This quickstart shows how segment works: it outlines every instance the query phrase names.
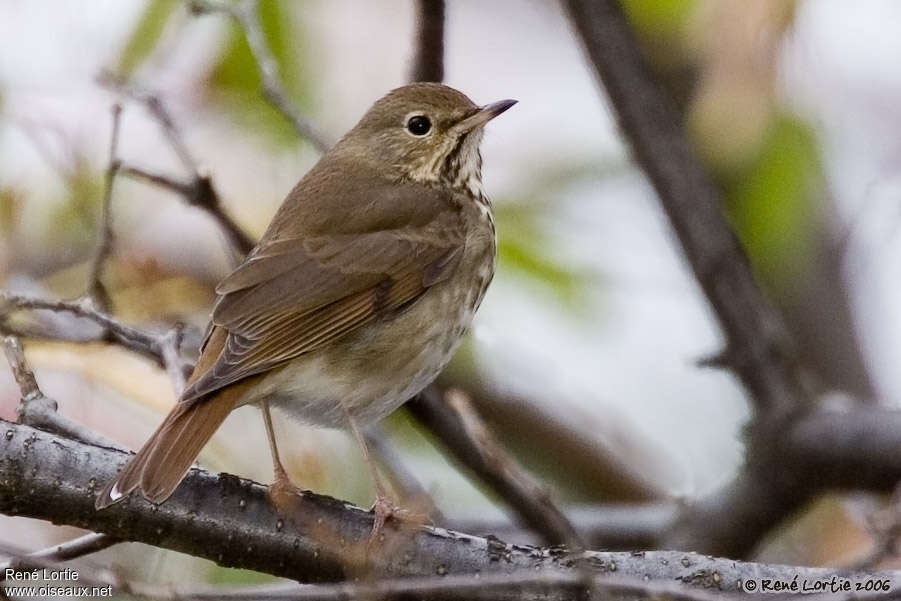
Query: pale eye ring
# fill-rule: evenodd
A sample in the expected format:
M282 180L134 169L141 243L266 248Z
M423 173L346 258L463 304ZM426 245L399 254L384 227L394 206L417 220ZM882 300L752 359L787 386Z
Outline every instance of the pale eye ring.
M414 115L408 119L406 127L409 132L415 136L420 137L427 135L431 129L432 124L428 117L424 115Z

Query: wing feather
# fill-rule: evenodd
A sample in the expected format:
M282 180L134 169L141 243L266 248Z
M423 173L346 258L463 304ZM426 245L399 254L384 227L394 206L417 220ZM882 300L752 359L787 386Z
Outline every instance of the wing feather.
M462 255L464 239L459 213L446 208L423 225L353 234L322 235L261 242L248 259L216 288L220 296L213 310L213 328L226 332L226 338L216 351L218 355L201 374L196 374L182 398L190 400L269 369L303 354L316 350L384 315L389 315L413 302L429 288L452 273Z

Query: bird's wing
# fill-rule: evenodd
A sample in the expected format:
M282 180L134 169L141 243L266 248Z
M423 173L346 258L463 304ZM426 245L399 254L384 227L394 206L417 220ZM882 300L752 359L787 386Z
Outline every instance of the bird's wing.
M248 259L216 288L220 296L213 311L212 326L196 369L181 399L188 401L274 367L281 363L319 348L378 317L396 312L416 300L431 286L448 277L459 263L465 239L459 212L445 207L426 223L354 234L312 235L308 237L266 240L257 247Z

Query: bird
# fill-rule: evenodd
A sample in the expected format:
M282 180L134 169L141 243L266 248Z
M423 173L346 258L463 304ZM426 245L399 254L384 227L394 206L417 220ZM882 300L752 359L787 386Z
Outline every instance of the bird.
M485 125L517 102L507 99L480 107L460 91L439 83L414 83L393 90L373 104L357 124L304 175L283 201L256 247L216 287L217 296L196 365L174 407L149 439L97 496L95 506L101 511L137 491L154 504L170 498L206 443L233 409L250 404L260 407L272 455L274 477L269 491L298 491L282 465L273 427L271 407L316 427L349 428L359 444L374 479L376 528L395 510L371 461L361 428L389 414L432 382L448 363L468 329L496 270L497 245L493 210L482 186L480 145Z

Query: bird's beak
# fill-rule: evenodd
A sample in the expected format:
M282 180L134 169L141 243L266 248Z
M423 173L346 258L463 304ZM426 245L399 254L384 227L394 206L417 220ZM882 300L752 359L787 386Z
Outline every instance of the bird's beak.
M482 126L510 108L518 102L518 100L506 99L480 107L475 113L455 124L452 129L461 134L466 133Z

